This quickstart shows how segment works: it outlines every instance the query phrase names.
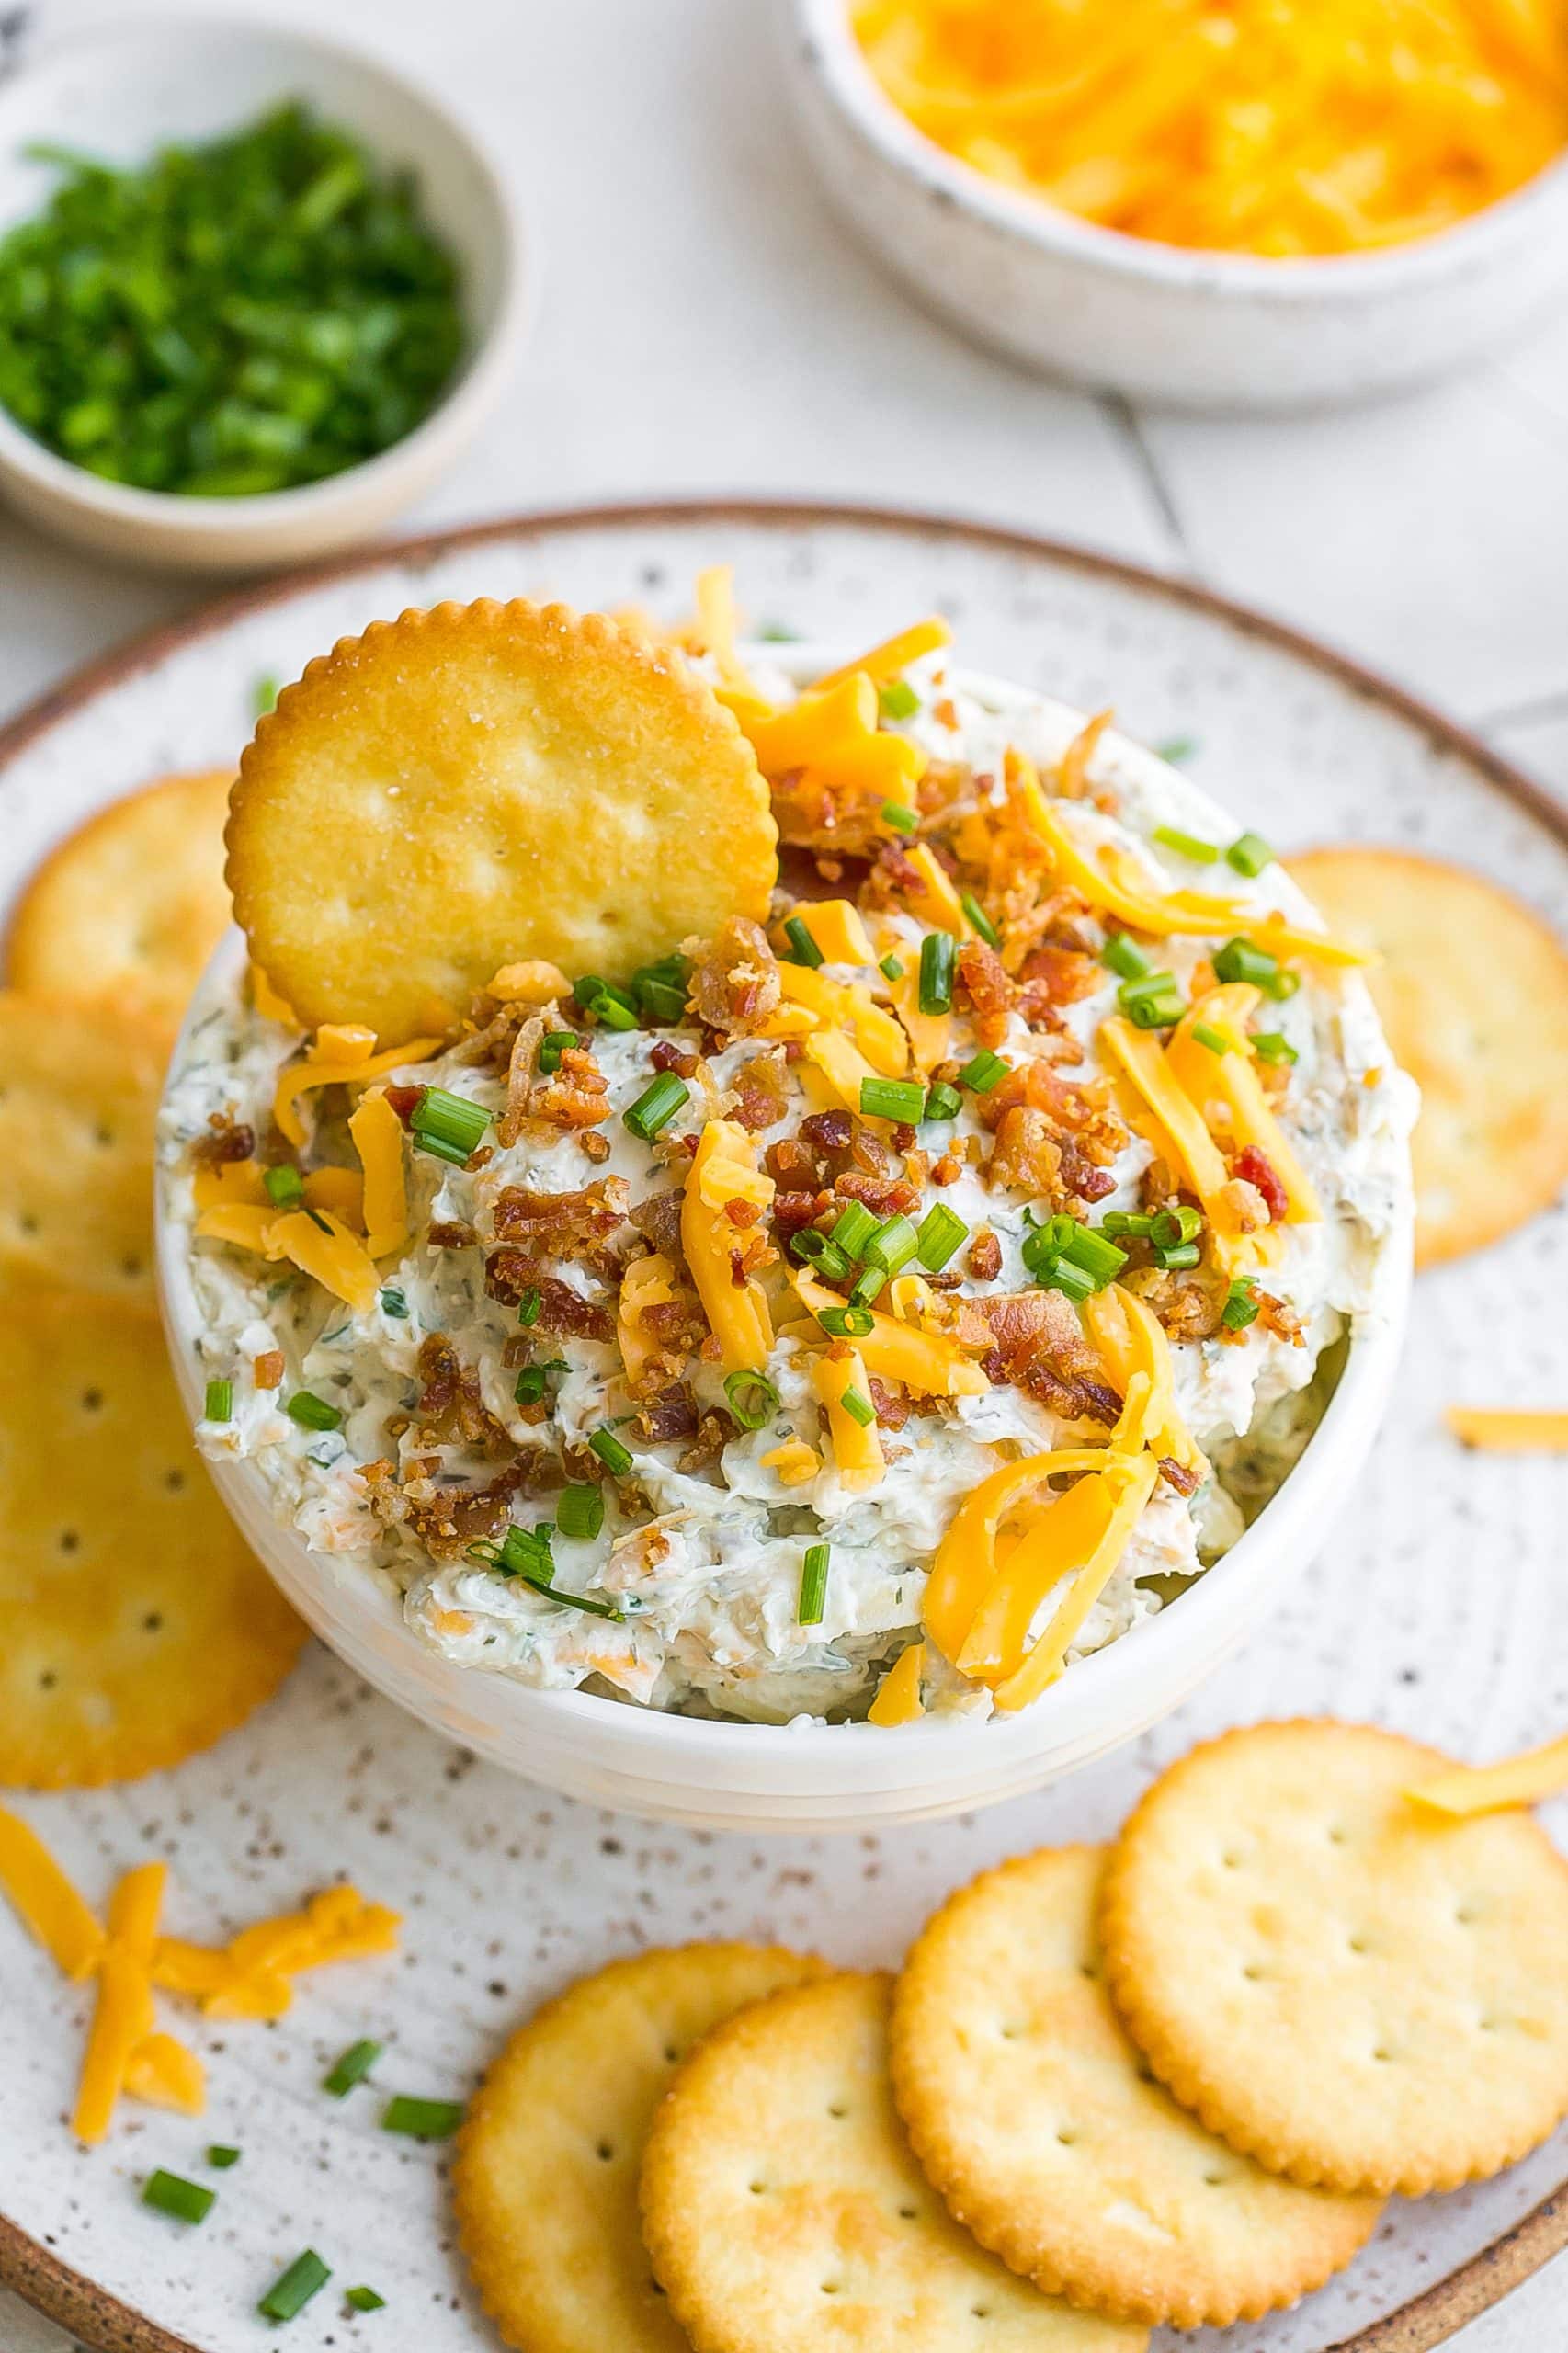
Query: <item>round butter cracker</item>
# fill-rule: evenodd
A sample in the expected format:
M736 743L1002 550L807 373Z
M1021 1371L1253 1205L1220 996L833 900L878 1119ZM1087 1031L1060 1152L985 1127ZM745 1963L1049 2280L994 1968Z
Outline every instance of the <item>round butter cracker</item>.
M1103 1985L1095 1925L1104 1850L1078 1846L1028 1855L1002 1865L955 1893L920 1933L896 1985L890 2048L894 2094L921 2165L957 2218L1015 2269L1080 2303L1152 2324L1224 2325L1290 2303L1348 2262L1373 2231L1381 2201L1337 2197L1278 2179L1211 2136L1155 2082L1121 2029Z
M649 2124L664 2094L693 2044L738 2007L824 1972L825 1963L787 1950L736 1942L710 1942L640 1953L579 1981L517 2031L494 2063L469 2108L456 2152L453 2184L461 2245L486 2309L509 2344L538 2353L685 2353L687 2346L652 2276L638 2221L638 2173Z
M733 718L685 660L597 615L580 616L563 606L483 600L411 612L340 642L282 693L244 755L228 830L228 878L255 961L307 1027L325 1021L367 1023L387 1044L451 1022L498 967L548 959L574 980L590 972L616 980L737 915L765 918L778 867L767 787Z
M1412 1803L1406 1792L1450 1768L1437 1751L1376 1728L1322 1720L1260 1723L1193 1750L1153 1785L1129 1821L1108 1865L1099 1923L1108 1985L1124 2024L1176 2098L1238 2150L1301 2183L1377 2195L1447 2190L1501 2171L1545 2138L1568 2110L1568 1865L1528 1814L1510 1812L1450 1822Z
M109 805L60 845L33 877L12 919L6 942L6 977L15 987L56 997L101 1002L137 1011L171 1031L177 1028L198 980L232 917L222 845L233 769L168 777Z
M699 2353L797 2353L802 2346L847 2347L868 2353L1143 2353L1148 2333L1140 2325L1081 2312L1017 2278L955 2223L921 2175L896 2116L887 2073L888 1979L845 1973L774 1995L717 2028L676 2077L650 2133L642 2173L643 2235L674 2313Z
M1422 1109L1412 1140L1418 1265L1440 1262L1497 1240L1553 1202L1568 1176L1568 949L1535 911L1486 879L1456 866L1402 850L1353 847L1292 855L1289 868L1336 935L1381 957L1366 975L1394 1056L1422 1087Z
M227 1733L278 1688L296 1658L306 1631L240 1538L195 1451L153 1311L90 1295L24 1290L0 1301L0 1785L51 1789L92 1786L168 1768Z

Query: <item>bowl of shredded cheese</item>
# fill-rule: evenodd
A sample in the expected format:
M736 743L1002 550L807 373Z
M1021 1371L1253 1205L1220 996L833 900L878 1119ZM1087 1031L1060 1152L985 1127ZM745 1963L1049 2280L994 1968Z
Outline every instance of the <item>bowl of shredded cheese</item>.
M1561 0L794 0L789 69L807 139L834 201L920 301L1016 358L1079 381L1198 406L1277 408L1376 395L1480 358L1568 287L1568 6Z

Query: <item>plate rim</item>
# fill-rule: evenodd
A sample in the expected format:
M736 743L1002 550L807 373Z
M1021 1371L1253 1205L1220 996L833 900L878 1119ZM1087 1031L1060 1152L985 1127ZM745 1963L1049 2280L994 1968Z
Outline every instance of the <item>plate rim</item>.
M1287 621L1191 581L1101 551L976 518L922 509L809 498L733 496L715 494L669 500L638 500L539 508L380 542L324 562L281 570L126 638L28 701L0 731L0 787L21 755L86 704L172 655L246 617L310 590L399 564L434 564L450 551L529 535L702 522L805 528L846 525L891 533L920 531L1037 559L1135 589L1206 615L1290 654L1417 728L1430 741L1465 762L1568 848L1568 806L1457 720L1358 659ZM1507 2231L1403 2305L1322 2353L1430 2353L1458 2328L1494 2307L1568 2245L1567 2179ZM99 2353L206 2353L108 2292L0 2213L0 2284Z

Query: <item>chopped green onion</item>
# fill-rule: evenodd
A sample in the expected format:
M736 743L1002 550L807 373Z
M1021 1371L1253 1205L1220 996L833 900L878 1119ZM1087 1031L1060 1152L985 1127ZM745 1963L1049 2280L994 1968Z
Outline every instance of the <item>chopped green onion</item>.
M142 2188L142 2202L188 2223L199 2223L205 2219L216 2200L217 2191L158 2168L148 2176Z
M1250 1040L1253 1051L1258 1060L1273 1065L1295 1065L1299 1058L1297 1049L1280 1033L1254 1033Z
M1034 1278L1040 1288L1059 1290L1076 1303L1080 1303L1104 1286L1096 1281L1087 1269L1062 1256L1053 1256L1036 1272Z
M865 1245L878 1229L878 1219L862 1202L851 1201L839 1214L831 1231L830 1239L852 1260L859 1258L864 1253Z
M1174 1271L1199 1265L1201 1254L1199 1243L1193 1242L1168 1247L1155 1246L1153 1254L1156 1265L1163 1269Z
M803 1625L820 1623L823 1616L831 1560L830 1545L818 1542L807 1548L803 1560L797 1614L799 1622Z
M631 991L644 1017L666 1025L679 1024L685 1017L690 970L689 960L676 953L638 969L631 978Z
M902 961L894 954L890 954L879 961L879 970L887 981L894 983L904 976L905 968Z
M1208 864L1217 862L1221 855L1219 846L1175 827L1162 824L1152 829L1153 839L1194 862Z
M842 1408L860 1427L869 1427L876 1418L875 1407L869 1398L854 1386L845 1388L838 1401Z
M922 942L918 990L918 1009L923 1015L935 1016L949 1013L952 1004L957 951L954 940L946 932L935 931L926 934Z
M852 1260L829 1236L813 1228L806 1228L793 1237L790 1245L791 1253L801 1262L813 1266L824 1280L841 1279L850 1272Z
M1150 1222L1149 1237L1156 1247L1165 1248L1187 1245L1198 1239L1203 1229L1203 1219L1200 1211L1189 1204L1180 1204L1173 1210L1165 1210L1155 1213Z
M1278 972L1278 961L1274 955L1244 937L1237 935L1214 953L1212 961L1217 979L1225 983L1242 983L1266 987Z
M546 1394L546 1376L551 1373L567 1371L569 1368L564 1359L556 1358L523 1367L517 1376L514 1392L515 1401L522 1405L540 1403Z
M742 1370L725 1377L723 1387L732 1415L741 1428L749 1431L762 1429L779 1406L779 1394L774 1384L761 1372Z
M916 1257L927 1270L937 1271L944 1267L969 1236L969 1229L964 1220L944 1203L937 1203L927 1211L916 1231Z
M423 1086L409 1120L410 1135L416 1147L454 1165L464 1166L479 1144L493 1116L483 1106L440 1086Z
M456 2132L464 2119L465 2102L431 2099L399 2095L390 2098L381 2117L381 2129L426 2140L447 2139Z
M320 1432L333 1431L340 1427L344 1419L342 1412L308 1390L294 1392L283 1409L300 1427Z
M990 1051L984 1051L975 1056L960 1069L958 1074L960 1084L980 1094L990 1093L1009 1072L1010 1067L1003 1058Z
M1112 1238L1149 1238L1153 1221L1152 1214L1138 1212L1107 1211L1101 1220L1101 1231Z
M852 1286L849 1296L852 1306L860 1309L869 1309L879 1297L888 1279L887 1271L880 1267L868 1267L859 1273Z
M539 1053L539 1070L542 1075L553 1075L559 1072L563 1052L569 1048L574 1048L581 1044L578 1033L572 1030L548 1031L541 1040Z
M1136 979L1124 982L1118 992L1119 1007L1134 1026L1146 1030L1169 1026L1180 1018L1186 1007L1173 974L1167 971L1151 972Z
M257 720L271 713L276 706L280 689L279 679L273 674L263 674L255 680L252 692L252 709L254 717Z
M952 1120L962 1111L962 1099L957 1089L945 1082L937 1082L930 1086L926 1097L925 1119L926 1122Z
M1027 1237L1021 1253L1026 1268L1041 1287L1058 1289L1079 1300L1107 1286L1127 1263L1127 1254L1107 1236L1063 1213L1054 1216Z
M345 2293L345 2303L358 2313L367 2313L384 2308L386 2300L369 2286L359 2285L348 2289Z
M902 835L910 835L917 831L919 823L918 812L907 805L891 801L882 803L881 813L883 822L894 832Z
M823 966L825 958L802 918L797 915L789 918L782 927L790 946L790 961L811 969L817 969Z
M256 2307L263 2316L280 2322L291 2320L328 2280L332 2272L312 2249L306 2248L280 2276Z
M382 1289L380 1294L380 1303L385 1315L394 1320L408 1320L410 1313L405 1294L400 1288L390 1286Z
M869 1265L890 1276L896 1273L915 1255L917 1247L916 1229L907 1216L897 1213L880 1224L866 1244L862 1254Z
M301 1176L298 1168L290 1163L267 1168L263 1174L264 1188L273 1204L281 1208L290 1208L298 1205L303 1199L304 1188Z
M918 693L904 678L899 677L886 683L880 688L878 699L881 715L894 721L905 720L915 715L919 708Z
M322 2088L335 2097L342 2097L367 2076L382 2052L383 2043L371 2040L359 2040L343 2052L322 2081Z
M844 1306L821 1310L818 1314L818 1320L823 1329L835 1337L866 1337L875 1327L873 1315L869 1308L855 1303L850 1303Z
M1172 765L1178 765L1193 756L1199 748L1198 739L1190 736L1178 736L1167 740L1155 747L1156 756Z
M517 1577L548 1598L588 1614L620 1621L623 1613L612 1604L591 1596L571 1593L554 1586L555 1565L549 1547L552 1529L548 1522L530 1529L510 1527L501 1545L482 1541L467 1547L468 1556L508 1577Z
M1301 983L1300 972L1282 966L1271 978L1261 984L1265 994L1277 1002L1285 1000L1298 993Z
M663 1072L623 1113L623 1124L631 1133L650 1142L688 1100L690 1091L686 1082L674 1073Z
M1256 1320L1260 1309L1254 1294L1255 1285L1252 1278L1235 1279L1231 1282L1221 1312L1221 1323L1225 1328L1234 1331L1245 1329Z
M801 632L786 624L777 621L769 621L759 626L756 631L758 642L792 642L800 641Z
M924 1115L927 1090L917 1081L880 1078L862 1079L860 1090L860 1110L865 1115L909 1124L917 1124Z
M557 1501L556 1522L562 1538L591 1541L601 1533L605 1518L605 1505L602 1488L597 1483L567 1484L561 1492Z
M1276 854L1269 844L1255 832L1247 831L1233 842L1225 852L1227 860L1236 871L1250 879L1256 878L1275 858Z
M575 1002L605 1027L620 1031L631 1030L638 1026L638 1012L633 999L624 991L613 985L598 974L587 974L577 980L573 992Z
M541 1309L541 1294L538 1287L528 1287L521 1294L518 1301L517 1320L520 1326L530 1327L537 1324Z
M626 1476L633 1468L633 1456L607 1426L601 1426L589 1436L588 1446L616 1478Z
M221 2144L210 2144L206 2151L206 2162L214 2169L228 2170L240 2162L242 2154L240 2148Z
M1100 952L1100 961L1108 969L1124 980L1135 981L1150 974L1152 968L1148 959L1134 944L1125 932L1117 932L1109 936Z
M1000 935L973 892L964 892L960 897L960 904L964 913L975 933L993 949L1000 948Z
M204 1419L214 1422L226 1422L233 1417L233 1381L227 1379L212 1379L206 1383L204 1404Z
M1190 1034L1194 1041L1218 1056L1224 1055L1231 1051L1230 1043L1223 1034L1206 1021L1199 1020L1192 1025Z

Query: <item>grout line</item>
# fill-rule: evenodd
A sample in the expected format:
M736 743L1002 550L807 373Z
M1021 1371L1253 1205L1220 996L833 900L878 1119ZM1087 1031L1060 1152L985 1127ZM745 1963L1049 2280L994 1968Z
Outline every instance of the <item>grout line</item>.
M1123 394L1107 391L1096 396L1102 412L1131 460L1166 533L1181 571L1195 577L1198 570L1183 518L1163 469L1134 407Z

